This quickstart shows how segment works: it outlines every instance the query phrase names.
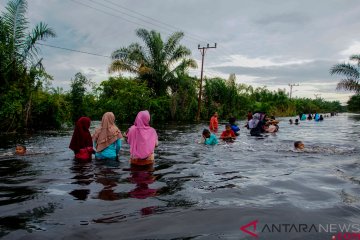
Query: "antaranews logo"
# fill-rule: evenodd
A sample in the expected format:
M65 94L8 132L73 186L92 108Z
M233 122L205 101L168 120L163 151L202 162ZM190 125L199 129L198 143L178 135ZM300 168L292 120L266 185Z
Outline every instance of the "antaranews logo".
M255 233L257 226L258 220L255 220L247 224L242 226L241 228L240 226L240 230L247 234L248 234L254 237L258 237L259 236ZM248 228L249 228L252 227L253 229L253 231L248 230Z
M347 224L333 224L335 223L327 224L310 224L302 223L298 224L288 223L284 223L272 224L268 223L262 224L258 228L259 222L258 220L254 220L240 227L240 230L246 234L256 238L258 238L260 233L289 233L293 234L300 233L322 233L333 234L330 240L351 240L355 239L360 240L360 224L355 224L351 223ZM257 233L257 227L260 231Z

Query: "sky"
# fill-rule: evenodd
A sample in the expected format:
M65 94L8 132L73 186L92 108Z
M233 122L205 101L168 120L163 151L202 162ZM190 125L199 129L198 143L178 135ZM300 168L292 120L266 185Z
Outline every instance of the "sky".
M217 48L206 50L203 74L208 78L217 77L228 78L231 73L236 73L236 82L261 87L265 86L272 90L283 89L289 92L289 84L294 84L292 96L313 98L320 97L326 100L338 100L344 104L353 93L336 90L336 85L342 76L330 76L329 69L335 64L349 61L349 55L360 53L360 2L356 0L305 0L299 1L289 0L120 0L28 0L28 10L27 14L30 29L42 20L55 30L58 37L46 40L45 44L108 56L115 50L141 40L135 34L135 29L142 28L159 31L165 40L174 31L182 31L186 34L181 43L192 51L192 57L201 67L201 56L197 45L204 46L217 44ZM52 85L68 91L72 77L80 71L97 84L109 78L108 67L111 62L110 58L62 50L41 45L41 56L47 72L54 77ZM189 71L191 76L200 76L200 68ZM4 10L7 0L0 0L0 11Z

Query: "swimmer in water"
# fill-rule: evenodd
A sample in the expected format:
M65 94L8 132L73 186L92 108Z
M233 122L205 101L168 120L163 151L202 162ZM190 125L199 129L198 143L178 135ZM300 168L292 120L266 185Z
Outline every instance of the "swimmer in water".
M207 145L214 145L218 144L218 141L215 135L211 133L210 132L208 129L204 129L202 135L204 139L204 144Z
M18 155L25 155L26 153L26 147L22 145L17 145L15 150L15 154Z
M236 139L236 136L230 124L226 124L225 127L225 131L223 131L220 137L220 139L224 140L225 141L232 141Z
M294 148L298 150L303 150L305 147L304 143L301 141L298 141L294 142Z

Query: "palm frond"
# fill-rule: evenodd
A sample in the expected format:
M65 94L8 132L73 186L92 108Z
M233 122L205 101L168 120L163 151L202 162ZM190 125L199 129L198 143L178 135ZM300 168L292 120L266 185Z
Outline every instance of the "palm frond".
M182 32L177 32L171 35L166 42L163 41L159 32L153 31L149 31L145 29L137 29L136 34L143 42L143 44L134 43L128 46L117 50L112 53L113 62L109 68L109 72L125 71L137 74L139 78L147 82L147 85L158 95L167 94L167 89L171 81L180 81L178 76L184 75L189 68L194 68L197 66L195 60L187 59L191 54L190 50L184 46L180 45L180 41L184 35Z
M143 51L147 53L147 54L146 58L150 60L151 58L152 63L162 61L163 56L162 52L164 43L163 42L160 33L157 32L153 30L149 32L148 30L144 29L138 29L136 32L137 36L141 38L144 42L145 44L146 50Z
M13 44L13 48L12 50L14 55L15 55L18 49L22 48L23 43L26 36L25 29L26 31L28 22L25 16L27 8L27 2L24 0L11 0L13 1L9 1L6 7L6 11L3 14L3 20L6 27L9 31L9 36Z
M125 61L129 60L140 63L145 61L146 63L147 61L147 59L144 52L143 47L136 43L134 43L126 47L124 47L117 50L112 53L111 58L114 60L121 60Z
M191 50L186 47L181 45L177 47L171 55L168 55L168 60L167 58L168 64L169 65L170 65L186 57L191 55Z
M351 79L347 78L349 79L344 79L340 81L337 85L337 90L341 90L342 89L352 91L354 91L358 93L360 92L360 86L359 81L354 79Z
M125 47L124 47L122 48L121 48L117 50L116 50L111 54L111 58L114 60L125 59L129 54L129 49Z
M150 32L148 30L144 29L140 29L136 30L136 35L143 40L146 46L148 52L150 55L153 51L153 47L154 49L153 43Z
M354 66L350 64L346 63L343 63L335 65L330 69L330 74L333 75L335 74L342 75L356 79L358 79L360 74L358 69Z
M170 71L168 71L165 77L165 78L169 79L176 75L182 75L190 68L196 68L197 66L197 64L195 60L191 59L183 59L177 66Z
M182 32L175 32L168 38L164 46L164 52L168 54L168 55L172 55L173 51L174 52L178 45L180 41L184 36L184 33Z
M138 72L138 67L130 63L125 62L121 60L114 60L111 64L108 70L110 72L108 73L120 72L127 71L125 72L136 73Z
M351 55L349 59L353 61L357 61L357 65L360 66L360 55L358 54L353 54L355 55Z
M37 56L39 52L39 50L36 45L37 41L44 40L50 37L55 37L56 35L53 29L48 27L48 25L44 23L41 22L35 26L31 33L29 33L24 44L23 50L21 55L23 60L27 61L28 64L30 64L37 61Z

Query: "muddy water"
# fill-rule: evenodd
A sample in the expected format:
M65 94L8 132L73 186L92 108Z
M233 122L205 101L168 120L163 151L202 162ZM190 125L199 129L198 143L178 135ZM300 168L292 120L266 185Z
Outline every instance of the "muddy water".
M161 142L156 152L156 163L153 169L131 169L128 162L129 150L128 144L123 144L120 161L93 161L89 163L74 162L72 152L67 149L72 132L46 133L29 136L1 136L0 143L0 234L4 239L213 239L251 239L252 235L240 230L242 226L257 220L255 232L252 225L247 229L263 239L328 239L340 232L339 225L347 224L353 232L360 223L360 115L344 114L326 119L322 122L303 121L297 126L288 124L288 118L281 119L280 132L259 138L251 137L246 129L242 128L240 137L233 143L222 143L216 146L205 146L197 143L204 125L176 125L172 124L156 126ZM19 157L12 154L17 142L24 143L28 148L28 155ZM303 152L294 151L292 143L301 139L307 147ZM325 227L333 223L333 229L319 231L319 224ZM285 224L295 225L292 229L285 228ZM300 229L299 224L308 227Z

